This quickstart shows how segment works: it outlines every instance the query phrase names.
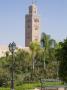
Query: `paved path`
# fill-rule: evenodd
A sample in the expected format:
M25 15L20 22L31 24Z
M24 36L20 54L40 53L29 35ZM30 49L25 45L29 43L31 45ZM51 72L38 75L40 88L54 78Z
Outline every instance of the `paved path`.
M64 88L60 88L57 90L66 90ZM35 88L34 90L41 90L36 88ZM51 89L50 88L50 90L51 90ZM53 90L53 89L52 88L52 90ZM55 89L54 88L54 90L55 90Z
M34 90L40 90L36 88L35 88Z

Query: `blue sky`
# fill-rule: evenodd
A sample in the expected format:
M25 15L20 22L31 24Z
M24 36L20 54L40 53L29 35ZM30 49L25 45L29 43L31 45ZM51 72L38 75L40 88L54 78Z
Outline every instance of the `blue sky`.
M31 3L32 0L0 0L0 44L6 44L4 45L10 44L8 43L14 41L19 45L20 45L24 46L25 42L25 15L28 11L28 7ZM41 32L44 32L51 35L51 37L58 41L62 40L67 37L67 0L37 0L38 14L39 12L41 26L40 28Z

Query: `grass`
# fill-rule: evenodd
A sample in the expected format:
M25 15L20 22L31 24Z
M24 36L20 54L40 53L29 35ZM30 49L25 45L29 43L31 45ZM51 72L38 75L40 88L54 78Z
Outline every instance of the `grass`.
M37 87L40 87L41 85L42 84L38 82L36 83L26 83L20 86L16 86L15 89L16 90L31 90ZM42 85L49 86L55 85L54 86L58 85L62 85L62 83L60 82L47 82L44 84ZM10 90L10 88L0 88L0 90Z
M42 85L48 86L52 86L63 85L61 82L47 82Z
M26 83L28 84L24 84L20 86L15 87L15 90L30 90L40 86L40 83L28 83L30 84ZM10 90L10 88L2 88L4 87L0 88L0 90Z

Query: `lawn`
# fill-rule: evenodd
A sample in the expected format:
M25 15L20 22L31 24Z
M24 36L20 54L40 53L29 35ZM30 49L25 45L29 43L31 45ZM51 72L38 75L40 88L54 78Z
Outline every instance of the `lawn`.
M20 86L15 87L15 90L29 90L33 89L37 87L40 87L41 85L42 84L38 82L36 83L26 83ZM54 85L54 86L58 85L62 85L62 83L58 82L48 82L42 85L46 86L50 86ZM10 90L10 88L0 88L0 90Z
M37 87L40 87L40 83L26 83L28 84L24 84L20 86L15 87L15 90L28 90L33 89ZM4 87L0 88L0 90L10 90L10 88L2 88Z

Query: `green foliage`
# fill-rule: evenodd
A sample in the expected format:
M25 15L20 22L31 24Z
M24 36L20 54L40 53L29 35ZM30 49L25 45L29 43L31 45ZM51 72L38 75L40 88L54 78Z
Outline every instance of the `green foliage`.
M63 40L65 41L59 43L60 48L57 49L57 51L56 55L57 59L59 62L59 75L60 79L67 83L67 39Z
M1 84L2 87L4 82L6 83L6 87L8 85L9 87L11 78L11 71L13 67L14 74L15 86L17 86L21 85L25 82L38 81L42 78L57 78L57 61L62 59L61 58L61 56L64 54L59 55L59 52L57 54L56 51L57 53L56 49L58 48L59 49L59 44L58 47L56 46L56 42L53 38L52 40L49 35L43 33L43 38L42 36L41 41L43 41L43 46L42 48L38 42L31 42L29 47L29 51L26 51L22 49L18 49L18 47L16 51L18 51L14 53L13 66L12 63L12 55L9 54L9 52L6 52L6 57L0 58L0 82L2 82L2 86ZM61 45L60 48L61 50ZM55 52L56 53L56 54L55 56ZM58 50L60 51L61 52L62 51ZM59 56L59 60L58 58Z
M45 61L44 66L44 68L46 72L46 78L56 78L57 77L57 73L56 68L57 67L55 55L56 41L53 39L51 39L50 35L48 35L44 33L42 33L41 44L43 45L41 45L43 48L43 52L42 56L43 54L42 59L44 63ZM50 73L50 74L49 75L49 73Z
M28 90L35 89L37 87L41 87L41 83L39 82L35 82L33 83L25 83L19 86L15 86L15 90ZM44 85L42 86L50 86L55 85L53 86L60 85L64 85L60 82L47 82L42 84ZM10 88L2 88L4 87L0 88L0 90L10 90Z
M7 58L3 57L1 58L0 59L0 86L7 86L9 84L8 79L9 81L9 76L8 71L5 67L5 66L7 62L6 63L6 59Z

